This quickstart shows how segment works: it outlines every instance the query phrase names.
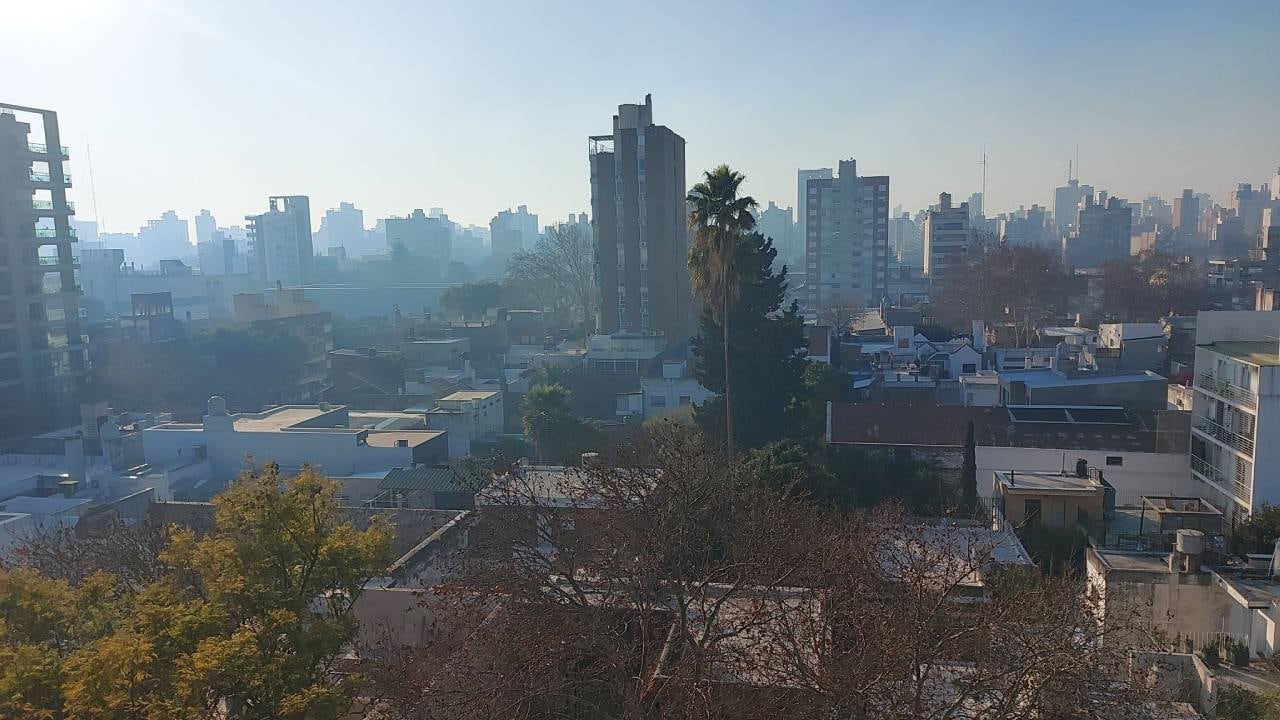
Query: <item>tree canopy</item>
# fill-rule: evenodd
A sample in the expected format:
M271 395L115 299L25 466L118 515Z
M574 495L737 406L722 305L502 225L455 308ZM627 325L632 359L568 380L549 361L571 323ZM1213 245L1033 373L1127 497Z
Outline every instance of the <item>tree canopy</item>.
M1154 252L1147 252L1138 257L1111 260L1103 265L1103 312L1116 320L1130 322L1153 322L1172 314L1189 314L1205 308L1208 298L1208 286L1202 270L1199 266L1184 259Z
M958 264L947 275L930 298L939 320L953 329L968 330L970 321L981 320L992 326L1011 325L1017 345L1021 347L1030 345L1039 326L1059 316L1066 308L1066 274L1056 253L1047 249L989 241L975 244Z
M56 578L29 567L0 568L0 716L12 718L227 718L233 720L340 718L350 707L361 678L335 674L335 663L356 634L357 624L349 611L369 580L386 572L391 532L383 521L359 531L338 515L335 484L308 470L287 479L271 464L258 474L247 474L214 501L214 528L203 536L190 529L172 528L158 560L163 573L146 583L97 572L86 577Z
M577 323L585 328L591 325L596 307L594 269L594 250L591 239L575 224L561 224L552 227L537 243L533 249L519 251L509 259L507 270L507 282L521 288L538 302L540 309L549 309L561 319Z
M770 240L753 232L739 242L733 266L739 278L737 296L729 311L729 339L732 358L730 369L733 384L747 391L733 396L736 438L743 449L757 447L782 437L788 427L788 413L795 399L804 395L805 339L802 319L796 306L781 310L786 287L785 275L774 273L771 266L776 253ZM720 394L724 390L723 328L710 311L703 310L699 333L692 341L695 378L705 387ZM694 412L696 423L710 438L724 439L724 403L722 398L712 398Z

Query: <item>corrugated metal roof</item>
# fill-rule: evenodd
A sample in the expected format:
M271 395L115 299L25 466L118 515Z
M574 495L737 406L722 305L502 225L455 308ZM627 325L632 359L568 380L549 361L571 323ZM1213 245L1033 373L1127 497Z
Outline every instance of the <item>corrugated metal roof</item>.
M462 492L466 490L453 470L448 467L417 466L408 468L393 468L379 484L379 489L389 490L443 492Z

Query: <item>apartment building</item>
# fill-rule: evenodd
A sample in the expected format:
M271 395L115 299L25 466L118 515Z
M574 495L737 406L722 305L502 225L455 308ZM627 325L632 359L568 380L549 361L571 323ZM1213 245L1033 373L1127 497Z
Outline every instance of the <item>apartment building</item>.
M888 244L889 176L858 176L855 159L839 161L837 177L808 179L805 209L806 221L806 275L807 305L811 313L820 313L824 308L836 306L868 307L877 305L886 293Z
M61 146L57 116L54 111L0 104L0 436L30 430L33 410L48 411L55 415L75 408L80 383L88 368L87 338L81 325L78 263L71 250L76 234L70 223L75 209L65 196L72 180L66 171L67 149Z
M1236 523L1264 503L1280 504L1280 417L1280 350L1277 345L1280 334L1280 314L1271 312L1225 311L1198 313L1197 322L1190 453L1192 475L1215 491L1220 506L1230 509L1231 522Z
M935 281L945 274L948 269L962 259L972 239L969 209L967 201L957 206L952 206L952 196L948 193L940 193L938 207L927 212L922 230L924 274Z

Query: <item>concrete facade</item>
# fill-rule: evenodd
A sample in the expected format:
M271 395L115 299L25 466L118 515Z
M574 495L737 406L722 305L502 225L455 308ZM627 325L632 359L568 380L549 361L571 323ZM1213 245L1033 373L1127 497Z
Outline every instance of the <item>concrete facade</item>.
M268 285L298 286L310 282L314 257L308 196L271 196L269 200L269 210L264 214L247 216L251 251L250 258L254 264L253 271L259 281Z
M663 333L670 348L682 346L691 334L691 296L687 265L689 242L686 207L685 140L668 127L653 124L652 99L647 94L643 104L621 104L613 120L613 134L589 137L589 151L595 267L600 303L596 324L598 332Z
M885 295L889 244L888 240L889 176L858 177L855 160L840 160L838 176L808 180L803 213L806 217L805 249L807 306L812 315L832 306L876 307Z

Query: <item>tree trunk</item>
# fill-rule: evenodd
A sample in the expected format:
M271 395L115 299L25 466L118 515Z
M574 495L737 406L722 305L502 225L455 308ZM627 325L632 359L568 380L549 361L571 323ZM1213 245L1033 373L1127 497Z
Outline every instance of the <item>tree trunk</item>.
M731 460L734 456L735 450L733 419L733 408L730 371L730 350L729 313L730 309L729 294L730 282L729 271L731 247L726 247L722 246L722 321L724 388L724 399L727 455Z

